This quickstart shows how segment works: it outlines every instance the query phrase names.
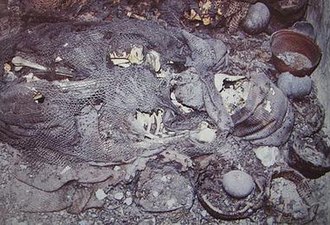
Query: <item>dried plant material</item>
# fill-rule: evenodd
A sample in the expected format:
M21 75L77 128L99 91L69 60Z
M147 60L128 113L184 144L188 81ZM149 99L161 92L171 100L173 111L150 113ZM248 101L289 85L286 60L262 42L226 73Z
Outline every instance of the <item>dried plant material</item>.
M202 19L200 15L198 14L197 13L194 9L191 9L189 13L187 12L185 12L185 18L189 20L194 20L201 21Z
M246 1L232 0L198 0L198 8L192 8L185 12L184 15L185 18L190 21L197 21L196 26L200 25L200 20L204 26L223 24L224 21L226 26L230 32L236 31L240 24L246 16L251 3Z
M199 6L201 10L204 14L207 13L208 13L212 6L212 2L209 0L203 0L199 2Z
M206 26L211 24L212 22L212 18L210 16L206 16L202 18L203 25L207 25Z

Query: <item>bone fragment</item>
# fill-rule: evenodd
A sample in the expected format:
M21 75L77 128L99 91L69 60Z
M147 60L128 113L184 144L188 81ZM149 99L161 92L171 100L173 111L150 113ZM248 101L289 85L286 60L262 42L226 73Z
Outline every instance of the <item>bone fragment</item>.
M17 56L15 56L12 60L12 62L15 66L20 67L26 66L27 67L39 70L46 71L48 70L47 67L45 67L41 65L27 60L22 58L23 57Z

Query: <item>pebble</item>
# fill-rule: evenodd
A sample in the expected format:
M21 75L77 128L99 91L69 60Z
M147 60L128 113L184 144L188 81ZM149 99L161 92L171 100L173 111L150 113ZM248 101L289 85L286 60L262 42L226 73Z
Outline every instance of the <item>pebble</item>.
M133 201L132 197L129 197L125 199L124 202L126 205L130 206L133 202Z
M89 221L85 220L80 220L82 221L79 221L78 225L90 225L91 223Z
M28 166L26 165L22 165L21 163L20 168L24 170L28 168Z
M202 210L201 213L202 217L207 217L208 215L207 211L206 210Z
M26 221L22 221L24 222L19 222L18 225L28 225L28 222Z
M120 200L124 198L124 194L121 192L116 193L114 194L114 198L117 200Z
M173 208L177 202L177 199L173 198L169 199L166 203L166 204L169 208Z
M216 136L217 130L215 129L208 128L207 125L201 125L196 132L191 132L190 136L195 140L196 140L203 143L210 143L216 139Z
M253 190L255 186L252 176L251 176L245 172L238 170L232 170L224 175L222 181L224 190L230 195L233 197L238 198L243 198L249 195Z
M115 166L114 169L114 171L120 171L121 169L121 167L119 166Z
M279 150L277 147L261 146L253 150L255 152L256 156L261 162L264 166L269 167L275 164L280 155Z
M155 225L156 224L156 220L153 216L152 218L148 218L144 219L141 221L139 221L138 225Z
M269 217L268 219L267 217L266 224L269 225L273 225L275 222L273 217Z
M103 189L98 189L95 193L96 197L98 200L102 200L106 198L107 196L107 195L104 191Z
M278 78L277 85L282 91L284 94L290 98L301 98L307 95L311 92L312 88L312 81L310 77L308 76L303 77L299 77L295 76L288 72L287 72L280 74Z
M155 197L158 197L159 196L159 192L155 191L152 191L152 195Z
M270 12L268 8L265 4L258 2L256 3L251 5L245 18L242 23L243 30L247 33L250 34L256 34L260 33L266 29L268 25L270 18Z

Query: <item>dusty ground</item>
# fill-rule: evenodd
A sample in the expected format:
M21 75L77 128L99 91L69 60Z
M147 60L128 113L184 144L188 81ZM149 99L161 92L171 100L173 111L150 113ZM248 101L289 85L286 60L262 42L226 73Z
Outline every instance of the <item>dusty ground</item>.
M271 216L267 216L263 210L258 211L255 215L248 219L233 221L216 220L209 215L201 206L196 199L192 208L188 210L179 210L178 212L160 213L151 213L145 212L134 202L132 194L133 187L129 185L124 185L120 184L114 187L110 187L104 191L107 193L105 208L99 209L92 209L76 215L67 213L65 210L59 212L45 213L19 213L12 210L6 211L9 204L10 206L10 196L1 196L0 207L1 219L0 224L11 225L51 225L55 224L62 225L75 224L84 225L121 224L138 224L142 225L157 224L227 224L274 224L274 218ZM330 203L328 200L330 196L330 173L324 176L310 182L315 200L319 203L319 208L315 220L307 224L329 224L330 218ZM13 178L11 172L11 168L17 161L17 152L8 145L0 144L1 151L0 160L1 178L0 194ZM300 224L294 222L291 224Z

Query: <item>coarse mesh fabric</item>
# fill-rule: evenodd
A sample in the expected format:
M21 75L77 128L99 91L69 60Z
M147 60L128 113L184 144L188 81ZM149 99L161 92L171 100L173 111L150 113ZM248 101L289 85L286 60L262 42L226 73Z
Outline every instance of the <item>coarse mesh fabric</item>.
M156 23L130 20L115 21L108 23L79 23L41 24L18 35L12 39L11 50L16 49L10 54L3 54L1 61L9 62L15 55L47 67L47 71L29 70L25 68L19 73L21 77L12 82L3 82L1 86L0 113L0 136L2 141L24 150L25 154L57 164L80 161L126 161L140 154L147 149L151 150L162 147L171 142L171 138L154 141L143 138L144 134L131 128L134 120L137 112L150 113L161 109L165 111L169 110L174 114L178 113L170 99L170 87L168 78L157 78L155 72L145 65L133 65L126 68L115 66L109 61L109 53L116 52L128 52L135 46L143 46L143 55L152 50L161 54L160 63L163 69L175 70L176 65L185 66L186 58L191 55L191 46L178 29L166 29ZM41 80L26 82L22 75L31 71ZM216 64L222 60L212 57ZM35 98L39 95L42 100ZM69 77L70 81L63 79Z
M13 144L28 149L41 157L59 158L63 155L74 158L104 160L111 145L127 145L113 138L111 142L101 146L101 136L91 130L99 127L97 116L99 113L101 121L112 121L117 124L109 124L105 126L115 126L121 129L126 129L124 122L119 120L125 115L129 117L129 113L139 110L148 112L159 106L156 93L159 83L150 72L141 68L135 68L117 70L107 68L107 56L112 48L116 49L126 39L127 48L138 34L131 34L123 32L116 25L110 27L119 34L112 35L109 26L94 26L85 24L76 25L68 24L45 24L28 31L23 41L17 44L17 52L22 52L23 57L32 56L32 61L53 68L56 56L63 59L63 65L71 69L77 77L73 79L84 81L61 82L50 82L46 80L29 83L20 83L2 87L1 122L5 123L1 127L1 136ZM35 104L33 97L37 92L44 96L46 102ZM98 112L94 106L102 104L102 108ZM120 155L121 151L117 149L116 155ZM134 32L133 24L129 31ZM84 144L80 141L85 137Z
M3 43L6 47L2 47L1 62L9 62L17 55L45 67L45 70L24 68L14 74L19 77L11 81L2 80L0 88L0 140L20 149L31 159L37 159L56 164L64 164L68 162L93 161L100 162L121 162L130 160L148 151L160 151L171 145L178 146L178 142L191 142L189 132L193 129L197 130L200 123L207 121L211 127L216 128L221 132L232 132L235 125L234 134L241 137L247 136L249 141L267 137L279 129L287 108L277 111L279 103L287 101L281 93L268 98L274 111L269 114L263 109L257 114L258 107L252 108L247 113L248 119L241 123L230 117L214 84L214 74L227 66L227 48L221 40L200 37L177 28L166 28L154 22L131 20L115 20L111 22L103 23L72 23L42 24L22 32ZM201 88L203 109L190 113L184 113L175 106L170 96L173 85L174 77L180 78L180 73L194 67L199 77L197 88ZM161 68L157 73L149 64L136 62L127 67L115 65L109 54L117 53L119 60L128 60L123 56L123 52L132 54L131 49L141 46L144 59L151 51L160 54L159 61ZM140 114L158 114L160 109L163 113L161 124L154 121L137 121ZM261 82L261 89L269 89L269 79L255 79ZM274 139L280 139L290 131L290 127ZM26 77L31 71L35 76ZM257 88L256 95L262 97ZM160 132L161 125L166 128Z

